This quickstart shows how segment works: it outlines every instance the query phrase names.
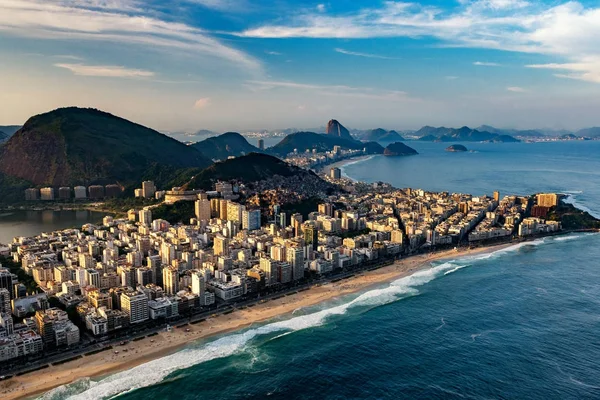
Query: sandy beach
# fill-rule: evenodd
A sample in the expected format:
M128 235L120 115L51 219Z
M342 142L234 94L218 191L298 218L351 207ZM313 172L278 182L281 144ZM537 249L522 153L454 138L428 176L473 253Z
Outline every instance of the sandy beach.
M491 252L510 246L510 243L496 246L469 250L450 250L431 254L408 257L389 266L372 271L360 273L351 278L314 287L298 293L286 296L227 314L214 317L200 323L179 328L121 346L115 344L114 349L83 357L76 360L16 377L0 382L0 398L5 399L13 399L30 397L85 377L96 377L129 369L133 367L175 352L192 341L245 328L254 323L261 322L291 313L299 308L306 308L320 303L367 289L371 286L391 281L411 274L420 269L428 268L433 261Z
M346 159L327 165L323 168L324 171L328 171L333 168L338 168L342 169L346 165L355 163L363 161L371 158L375 156L376 155L363 155L365 156L354 157ZM351 178L346 175L345 175L342 170L342 175L346 178Z

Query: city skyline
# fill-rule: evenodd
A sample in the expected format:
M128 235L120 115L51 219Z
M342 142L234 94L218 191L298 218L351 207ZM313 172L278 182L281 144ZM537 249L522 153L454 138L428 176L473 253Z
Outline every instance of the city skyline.
M600 78L600 47L594 38L600 33L600 8L591 1L528 2L523 0L427 1L416 3L386 1L368 2L258 2L250 0L181 0L174 2L127 0L59 0L50 4L37 0L0 0L0 82L2 86L0 124L21 124L32 115L71 105L98 108L163 131L211 129L221 131L321 126L332 117L353 128L416 129L423 125L474 126L487 123L501 127L577 129L600 124L596 116Z

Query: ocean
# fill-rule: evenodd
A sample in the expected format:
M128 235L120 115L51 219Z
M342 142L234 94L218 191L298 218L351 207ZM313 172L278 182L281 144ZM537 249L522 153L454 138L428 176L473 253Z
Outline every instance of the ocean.
M411 276L275 320L242 331L192 344L180 352L102 379L84 380L53 390L43 397L50 399L92 399L118 397L122 399L430 399L600 399L600 340L600 234L574 234L524 243L490 253L437 262ZM571 193L570 201L599 215L600 209L600 142L498 145L468 144L474 153L444 153L444 144L408 142L422 154L413 157L397 158L376 157L344 167L346 175L369 182L386 181L395 185L481 194L497 190L522 194L553 190Z

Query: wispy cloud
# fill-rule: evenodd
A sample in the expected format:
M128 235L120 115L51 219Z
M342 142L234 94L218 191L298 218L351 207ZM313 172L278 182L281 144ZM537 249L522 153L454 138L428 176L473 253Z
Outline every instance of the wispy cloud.
M194 104L193 108L196 109L201 109L205 108L210 104L211 100L209 97L205 97L207 98L201 98L197 100Z
M398 58L368 53L359 52L351 51L340 48L335 48L334 51L342 54L361 57L380 59L386 59L390 60L394 59L398 59Z
M325 12L327 8L325 4L319 4L316 6L316 10L321 13Z
M595 82L600 74L600 65L583 61L586 57L600 58L600 8L596 5L585 5L577 1L560 0L556 2L532 2L521 0L461 0L459 7L447 9L415 3L387 1L380 7L364 8L352 13L341 14L310 12L294 16L285 23L266 24L233 34L240 36L260 38L289 38L298 37L321 38L378 38L387 37L434 38L440 41L442 46L480 48L517 52L534 53L560 57L569 60L565 65L578 64L574 73L566 76ZM578 69L585 65L588 69L583 72Z
M420 101L420 99L410 97L405 91L383 90L365 87L356 87L344 85L327 85L303 83L288 81L270 81L248 80L244 86L253 91L262 91L280 89L288 89L308 91L313 91L321 95L344 97L362 98L395 101Z
M146 3L133 0L57 0L52 2L41 0L0 0L0 32L8 35L45 40L49 40L99 41L150 47L168 52L179 50L212 57L226 61L244 70L259 71L262 66L257 60L244 52L222 43L203 30L178 22L158 18L157 13L149 11Z
M99 65L69 64L65 63L61 63L57 64L53 64L57 67L67 69L74 73L75 75L86 76L101 77L124 78L145 78L155 76L154 72L137 69L131 69L121 66Z
M527 92L527 90L521 87L515 86L510 86L512 87L507 87L506 90L512 92L519 93L523 93Z
M495 67L500 66L500 64L499 63L489 62L485 62L477 61L472 64L476 66L480 66Z
M266 54L270 55L279 56L283 55L283 53L275 51L265 51Z
M527 65L526 68L546 69L560 71L564 72L553 74L556 76L562 78L566 78L586 81L600 83L600 58L592 57L590 58L585 58L576 63L567 63L559 64L561 63L539 64Z

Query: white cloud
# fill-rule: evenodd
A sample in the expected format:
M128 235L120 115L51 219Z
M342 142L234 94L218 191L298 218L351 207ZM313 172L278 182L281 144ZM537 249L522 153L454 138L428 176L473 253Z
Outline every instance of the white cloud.
M410 97L405 91L387 90L382 90L365 87L355 87L344 85L329 85L311 84L286 81L272 81L249 80L245 85L248 89L257 92L259 91L291 89L297 91L312 91L319 95L343 97L362 98L378 100L397 101L420 101L420 99Z
M76 75L85 76L104 77L127 78L145 78L154 76L154 72L137 69L130 69L120 66L98 65L70 64L61 63L53 65L60 68L68 69Z
M211 100L209 97L205 97L207 98L201 98L196 101L193 107L195 109L201 109L205 108L210 104Z
M521 87L513 86L509 87L507 87L506 90L512 92L519 93L523 93L527 92L527 90Z
M473 63L473 65L478 66L486 66L491 67L500 66L500 64L492 62L485 62L477 61Z
M600 58L583 58L580 62L574 63L559 63L541 64L527 65L528 68L547 69L559 71L564 71L553 75L562 78L574 79L598 83L600 83Z
M131 45L138 45L169 52L175 50L212 57L226 61L244 70L259 71L262 67L257 60L245 53L222 43L209 35L204 31L182 23L163 20L156 17L157 14L143 7L144 3L133 0L58 0L51 2L40 0L0 0L0 34L44 40L48 39L82 41L99 41Z
M397 59L397 58L379 55L375 54L351 51L340 48L335 48L334 51L342 54L354 56L364 57L368 58L385 59L391 60L392 59Z
M462 0L458 8L450 10L413 3L388 1L378 8L364 8L354 13L337 14L309 13L297 15L284 24L266 24L235 34L246 37L269 38L288 38L297 37L354 39L359 38L403 37L418 38L429 37L441 41L442 46L480 48L541 54L567 59L567 65L577 64L575 73L567 76L596 82L600 72L599 64L584 62L591 57L600 58L600 5L585 6L577 1L558 0L563 3L528 2L521 0L482 0L476 1ZM589 69L583 71L578 69L585 66Z
M321 13L324 13L326 10L326 5L324 4L319 4L316 6L316 10Z
M270 55L279 56L283 55L283 53L275 51L265 51L266 54Z

